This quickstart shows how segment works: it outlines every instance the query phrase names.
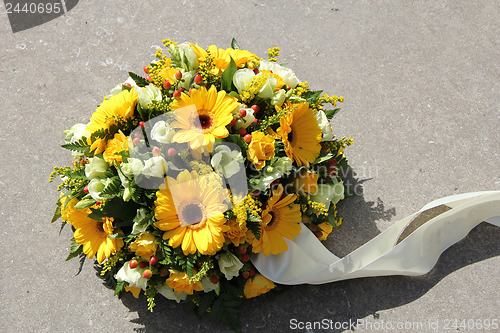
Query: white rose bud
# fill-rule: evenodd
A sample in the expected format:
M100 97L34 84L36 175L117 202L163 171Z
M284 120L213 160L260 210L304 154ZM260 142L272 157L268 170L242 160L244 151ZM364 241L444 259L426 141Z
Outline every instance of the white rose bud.
M151 131L151 138L159 142L164 144L172 142L171 141L171 140L175 133L173 129L171 129L170 124L165 122L166 121L159 121L154 124L154 125Z
M147 279L142 276L144 270L139 267L132 269L129 267L130 261L127 261L117 273L115 276L116 280L120 282L127 282L130 287L136 287L141 289L146 290L147 284Z
M162 285L162 287L156 290L160 293L160 294L167 298L167 299L176 301L178 303L186 299L187 295L184 292L180 293L175 292L174 290L166 285Z
M219 255L218 262L220 270L225 276L227 280L231 280L233 277L237 277L239 274L239 270L243 267L243 263L236 256L230 252L226 252Z
M99 178L103 177L109 168L109 166L107 162L103 159L99 157L89 158L89 164L88 162L85 166L85 173L88 179L90 180Z
M281 77L286 84L292 89L296 87L300 81L292 70L286 67L280 65L274 62L264 61L264 60L260 62L259 69L262 70L266 70L271 71Z
M277 84L277 80L276 79L272 77L268 77L265 84L263 85L259 91L258 96L259 97L265 99L269 99L274 96L273 95Z
M136 92L139 98L138 102L141 107L143 108L147 108L149 104L153 102L154 101L161 101L162 99L161 90L157 87L152 84L150 84L147 86L142 88L140 87L133 87Z
M91 134L87 131L86 130L87 125L78 123L72 126L69 130L65 130L63 133L65 134L65 141L69 143L73 143L80 140L83 137L90 137Z
M286 94L284 90L282 89L281 89L274 93L271 99L271 104L281 106L283 103L286 97Z
M334 138L333 131L324 111L321 110L317 112L316 116L318 124L318 125L321 129L323 134L322 140L320 141L332 141Z
M178 46L179 54L182 64L181 64L183 68L187 71L197 70L198 66L198 59L193 47L188 43L183 43L179 45Z
M103 199L100 195L104 188L109 184L110 180L111 179L92 179L88 185L88 189L89 193L94 200L98 201Z
M246 128L252 124L255 118L254 114L254 110L250 108L246 108L242 103L239 108L237 108L233 111L233 115L236 117L241 117L239 116L239 112L242 108L246 111L246 115L237 120L236 124L234 126L235 129L238 130L242 128Z
M240 69L236 71L233 77L233 83L234 85L237 89L239 94L240 94L244 91L246 86L248 82L250 82L255 75L255 74L252 69L245 68L244 69Z
M239 172L240 169L243 163L243 158L241 152L236 150L232 151L228 146L224 145L218 145L215 149L211 160L211 164L214 169L221 174L228 178Z
M122 92L123 88L122 86L125 84L129 83L131 87L138 87L135 81L130 77L122 84L119 84L116 86L111 90L109 95L107 96L108 98L113 96L121 92Z
M163 178L163 176L167 173L168 169L168 165L164 158L161 156L154 156L145 161L143 171L142 169L142 174L148 177L152 177Z

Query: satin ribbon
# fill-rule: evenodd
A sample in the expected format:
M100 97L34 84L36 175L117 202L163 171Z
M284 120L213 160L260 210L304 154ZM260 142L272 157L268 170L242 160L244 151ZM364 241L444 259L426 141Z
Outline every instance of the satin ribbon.
M500 191L469 193L447 197L433 201L417 212L397 222L380 234L343 258L337 257L326 248L307 227L303 225L299 236L292 241L286 239L288 246L287 251L277 255L254 254L251 258L252 262L262 275L277 283L289 285L304 284L318 284L363 277L398 275L416 276L425 274L433 268L441 254L449 247L465 237L475 226L484 221L500 227Z

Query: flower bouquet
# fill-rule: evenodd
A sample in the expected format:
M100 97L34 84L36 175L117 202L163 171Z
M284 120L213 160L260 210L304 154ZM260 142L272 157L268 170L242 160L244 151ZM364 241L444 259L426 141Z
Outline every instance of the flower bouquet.
M336 203L344 197L344 187L339 169L349 167L342 151L353 142L351 138L335 138L329 121L340 110L335 106L344 99L311 90L306 82L301 82L290 68L278 63L279 51L277 47L268 50L268 60L264 60L249 51L240 49L233 38L230 48L222 49L212 45L205 49L190 43L178 44L169 40L163 41L169 55L158 49L155 61L144 67L145 77L130 73L128 79L111 90L92 115L88 124L77 124L67 130L63 147L72 151L75 159L71 167L56 167L50 179L61 176L60 196L53 222L61 216L64 225L69 224L73 232L68 260L75 257L95 259L95 266L106 285L115 290L115 296L126 290L136 297L143 291L152 312L157 294L178 302L190 302L200 314L210 312L210 317L234 328L238 327L238 305L246 298L252 298L278 288L275 283L259 273L250 260L257 254L276 255L288 250L287 242L300 234L302 228L307 227L322 241L343 221L337 215ZM328 102L333 109L324 109Z

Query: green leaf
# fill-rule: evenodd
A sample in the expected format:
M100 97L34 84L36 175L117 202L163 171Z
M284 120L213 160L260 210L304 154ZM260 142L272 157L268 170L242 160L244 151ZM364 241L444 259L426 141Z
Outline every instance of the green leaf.
M237 42L235 38L232 38L231 44L231 48L236 49L240 49L240 47Z
M306 99L306 101L310 104L314 104L319 97L323 91L321 90L317 91L309 91L303 94L302 97Z
M106 198L112 198L120 195L121 186L121 182L120 177L116 176L111 178L110 177L110 181L100 194L101 197Z
M59 204L57 205L59 206L57 206L54 214L52 218L51 223L52 223L56 221L62 216L61 213L61 208Z
M67 261L78 256L79 255L83 252L83 245L77 244L74 238L72 238L71 241L72 241L70 249L70 253L66 259L66 261Z
M331 120L340 110L340 108L336 108L332 110L326 110L324 111L326 116L328 120Z
M228 94L232 89L232 85L233 77L237 69L236 63L234 61L232 57L231 58L230 63L222 75L221 88L221 89L226 91Z
M260 240L261 233L261 229L260 220L255 217L254 216L249 214L247 220L247 228L253 233L257 240Z
M318 157L312 164L315 165L329 160L333 158L334 157L333 154L329 153L323 156Z
M117 283L115 290L114 295L117 296L119 295L122 290L123 292L123 290L125 286L125 281L121 281Z
M76 209L80 209L78 210L84 209L91 206L95 204L97 202L93 199L85 199L80 201L73 207Z
M212 292L202 294L198 309L197 311L199 316L201 316L210 309L210 308L217 297L215 291L210 291Z
M87 143L87 138L83 136L80 140L73 142L75 143L70 143L62 145L60 146L66 149L88 155L90 152L90 148Z
M139 87L143 87L148 85L149 83L146 79L132 72L128 72L129 76L134 80Z
M127 235L121 233L118 233L108 236L108 238L113 239L119 238L123 238L127 236Z

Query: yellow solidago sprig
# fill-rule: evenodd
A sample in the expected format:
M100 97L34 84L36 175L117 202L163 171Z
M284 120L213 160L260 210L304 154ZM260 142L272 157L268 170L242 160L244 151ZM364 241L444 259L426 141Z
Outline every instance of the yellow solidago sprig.
M277 62L278 60L277 58L280 54L280 48L278 47L268 48L268 61L270 61Z

